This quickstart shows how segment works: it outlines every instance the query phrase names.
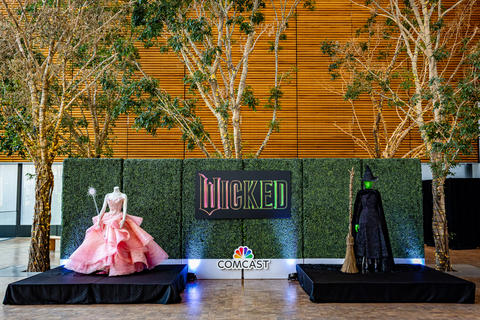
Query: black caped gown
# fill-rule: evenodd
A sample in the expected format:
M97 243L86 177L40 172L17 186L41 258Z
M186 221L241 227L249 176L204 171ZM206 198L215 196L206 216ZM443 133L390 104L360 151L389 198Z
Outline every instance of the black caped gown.
M360 190L357 194L354 207L354 215L352 221L352 228L355 241L355 253L357 260L357 264L361 262L363 258L372 259L377 259L377 270L385 272L393 271L394 267L394 261L386 222L380 194L377 190L370 189ZM359 231L355 233L355 225L359 224ZM371 259L368 263L374 263Z

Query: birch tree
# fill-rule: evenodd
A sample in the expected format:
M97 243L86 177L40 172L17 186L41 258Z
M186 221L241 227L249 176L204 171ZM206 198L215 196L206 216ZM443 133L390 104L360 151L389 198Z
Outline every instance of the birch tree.
M353 38L345 42L326 40L322 41L320 48L323 54L328 55L332 61L328 69L332 81L342 82L340 88L325 84L324 87L330 92L340 96L352 106L352 123L349 128L341 127L334 122L334 126L352 138L353 142L365 151L370 158L391 158L395 157L402 143L415 126L415 122L411 121L413 113L408 107L395 105L396 96L401 96L409 101L411 83L410 74L407 70L408 66L408 59L403 52L405 48L401 39L395 33L396 29L378 20L377 15L372 15L362 27L357 30ZM370 128L360 123L357 110L362 109L360 99L365 96L371 103L372 124ZM424 152L424 145L421 144L399 156L404 157L416 157ZM387 121L385 115L388 110L395 111L396 115L396 120Z
M121 55L127 54L121 41L114 35L121 34L122 26L121 20L126 18L129 7L128 1L59 0L53 1L13 1L1 0L0 26L0 115L3 129L3 147L7 144L17 146L9 151L23 151L25 155L35 165L35 200L30 249L27 271L44 271L50 269L49 248L52 191L54 183L52 169L52 163L65 146L62 133L73 107L80 103L79 99L93 90L95 85L116 62ZM83 61L79 66L79 56Z
M128 66L118 60L100 75L86 79L86 89L76 100L72 107L73 112L66 113L62 121L62 129L59 137L63 144L60 153L70 157L91 158L109 157L113 156L112 144L114 143L115 138L113 129L118 118L121 114L126 113L129 108L124 102L127 94L131 95L130 83L138 78L133 73L137 66ZM132 48L134 52L137 49Z
M470 154L473 150L473 143L478 138L480 113L478 103L480 95L478 83L480 71L478 27L471 18L478 4L476 0L461 0L448 5L440 0L429 1L423 0L388 1L372 0L364 4L351 2L370 11L372 15L370 19L377 19L397 29L391 36L401 41L408 59L408 73L411 80L405 83L412 92L411 96L400 95L372 69L366 68L369 76L377 79L382 87L381 95L390 100L393 105L402 109L418 128L421 136L433 175L432 187L434 212L433 223L436 269L441 270L452 270L448 244L449 237L446 220L444 183L452 167L458 164L459 156L463 154Z
M154 134L158 127L180 127L189 148L198 147L208 157L231 158L241 159L243 155L242 146L242 134L240 124L242 105L255 111L259 105L259 101L248 81L249 59L261 37L273 33L275 37L270 49L275 54L275 81L270 88L270 95L265 106L273 112L267 128L264 140L255 153L255 157L259 157L273 132L278 131L280 122L277 116L282 95L282 82L288 81L290 70L280 70L278 62L280 48L279 41L286 39L285 30L300 1L272 1L268 4L274 9L274 24L267 24L262 10L267 6L267 2L258 0L226 1L221 0L203 1L192 0L186 1L151 1L137 0L132 21L139 31L141 39L147 47L156 46L163 52L172 51L186 68L184 83L189 86L189 93L198 95L217 123L221 146L214 143L197 113L197 101L193 99L172 98L162 87L154 89L155 85L148 86L151 102L148 108L141 110L134 125ZM314 3L310 1L305 3L312 9Z

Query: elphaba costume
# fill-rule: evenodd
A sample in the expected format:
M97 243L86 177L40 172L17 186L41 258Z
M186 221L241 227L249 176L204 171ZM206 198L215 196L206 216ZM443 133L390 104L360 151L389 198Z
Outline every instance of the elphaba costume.
M379 177L374 177L369 167L367 165L363 179L366 189L360 190L357 194L354 206L354 213L352 221L353 236L355 241L355 253L357 261L363 273L370 271L383 272L390 272L394 270L394 261L386 222L381 197L379 191L372 189L372 182L377 180Z

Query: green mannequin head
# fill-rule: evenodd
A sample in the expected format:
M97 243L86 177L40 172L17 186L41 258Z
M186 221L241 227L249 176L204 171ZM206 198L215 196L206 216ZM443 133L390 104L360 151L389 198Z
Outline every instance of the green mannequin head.
M365 188L367 189L371 189L373 184L372 181L364 181Z
M366 189L372 189L373 183L374 180L375 182L378 178L379 177L374 177L372 172L369 166L367 164L365 167L365 172L362 180Z

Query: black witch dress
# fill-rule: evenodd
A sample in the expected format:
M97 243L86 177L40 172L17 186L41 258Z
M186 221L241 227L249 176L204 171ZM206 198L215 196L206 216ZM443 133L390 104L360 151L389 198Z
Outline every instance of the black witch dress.
M386 222L380 194L377 190L370 189L360 190L357 194L354 207L354 213L352 223L353 236L355 241L355 254L357 258L357 263L366 258L370 260L369 263L373 263L371 259L376 259L377 266L377 270L385 272L393 271L394 267L394 261ZM356 233L354 225L359 224L359 229Z

